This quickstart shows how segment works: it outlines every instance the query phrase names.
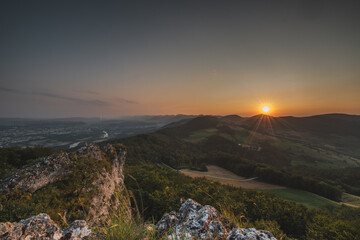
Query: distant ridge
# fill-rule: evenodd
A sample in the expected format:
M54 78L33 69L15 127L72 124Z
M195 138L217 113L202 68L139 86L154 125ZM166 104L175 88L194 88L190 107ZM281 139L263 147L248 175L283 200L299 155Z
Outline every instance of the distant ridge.
M244 119L238 115L234 114L230 115L227 115L222 117L222 119L232 121L238 121Z
M183 119L179 121L173 122L163 127L163 130L170 131L171 128L178 127L177 131L188 132L209 128L215 128L219 122L223 121L245 127L250 130L255 129L262 132L267 131L271 128L274 131L292 131L309 132L320 135L329 135L333 134L343 136L347 136L360 137L360 115L355 115L336 113L331 113L329 114L325 114L301 117L288 116L280 117L276 117L261 114L250 117L241 117L237 115L215 116L211 115L199 116L192 118Z
M258 130L263 130L269 127L268 125L271 123L271 127L275 130L291 130L300 131L311 132L324 135L334 134L338 135L360 137L360 116L358 115L341 114L337 113L333 113L331 114L326 114L302 117L287 116L285 117L275 117L264 115L256 115L248 118L243 121L242 125L250 129L258 128ZM262 117L263 121L259 122Z

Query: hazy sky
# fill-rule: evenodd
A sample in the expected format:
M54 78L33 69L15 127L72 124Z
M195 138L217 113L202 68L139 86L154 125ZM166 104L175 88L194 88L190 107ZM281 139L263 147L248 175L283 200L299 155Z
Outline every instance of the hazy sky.
M0 117L53 117L90 116L117 117L126 115L161 114L238 114L244 116L257 114L262 104L269 104L274 115L306 115L333 112L340 112L360 114L360 1L319 1L315 0L255 1L198 0L184 1L123 1L57 0L32 1L0 0Z

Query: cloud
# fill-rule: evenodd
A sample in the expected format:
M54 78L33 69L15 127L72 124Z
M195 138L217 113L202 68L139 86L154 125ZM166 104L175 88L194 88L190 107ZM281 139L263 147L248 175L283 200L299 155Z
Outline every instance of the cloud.
M109 98L111 99L121 103L132 104L138 104L138 102L131 100L130 100L123 98L116 97L114 98ZM102 95L98 92L87 90L74 90L74 92L85 94L92 95Z
M216 76L217 72L214 68L210 73L210 75L215 76Z
M99 93L94 91L86 90L74 90L74 92L86 94L93 95L99 95Z
M56 99L60 99L78 103L91 105L100 106L108 106L113 105L108 101L101 100L97 99L94 99L80 98L62 95L48 92L38 91L33 92L10 88L4 87L0 87L0 91L7 92L15 94L20 94L25 95L23 94L29 95L38 96ZM117 98L113 99L118 102L129 104L138 104L138 102L122 98L117 97ZM99 93L94 92L91 93L99 95L97 94Z
M101 100L93 99L87 99L77 98L65 96L55 94L51 93L41 92L35 92L31 94L35 95L42 96L51 98L60 99L66 100L79 103L87 104L101 106L107 106L112 105L109 103Z
M0 87L0 91L8 92L12 93L23 94L27 92L25 92L20 90L3 87Z

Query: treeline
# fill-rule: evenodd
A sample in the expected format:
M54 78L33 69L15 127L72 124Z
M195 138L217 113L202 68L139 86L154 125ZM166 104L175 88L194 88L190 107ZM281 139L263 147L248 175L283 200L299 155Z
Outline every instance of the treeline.
M303 190L317 194L335 201L340 201L342 197L342 191L337 187L332 186L322 181L314 179L315 178L305 177L288 171L276 169L267 165L262 164L251 161L241 158L232 156L232 155L220 152L210 152L206 160L213 164L220 165L225 168L239 175L249 177L257 177L262 181L279 185Z
M214 164L225 168L239 175L247 177L258 177L263 181L280 185L308 191L336 201L340 201L342 196L342 192L339 188L312 177L306 177L290 172L290 170L282 170L264 163L267 161L285 163L284 156L280 153L272 150L270 146L265 146L265 150L260 152L248 152L242 149L233 142L220 136L211 136L205 141L197 145L185 142L178 138L158 133L146 134L119 140L126 145L128 152L128 164L134 164L143 162L152 163L165 163L175 168L203 168L204 164ZM251 157L252 161L248 160L247 157ZM174 130L165 130L168 131L176 131Z
M39 158L53 154L53 153L57 151L51 148L39 147L30 147L26 148L14 147L8 148L0 148L0 179L8 176L13 170L34 162Z
M181 199L184 201L189 198L193 199L204 205L207 204L215 207L228 217L231 222L239 224L242 227L254 227L271 231L279 239L287 239L291 238L304 239L333 240L360 239L360 235L358 230L360 227L360 209L356 209L343 206L336 208L330 206L324 209L312 210L306 208L302 205L281 199L271 194L250 190L246 190L224 185L202 178L193 179L177 172L169 170L162 169L150 164L138 164L130 166L126 165L125 170L125 182L127 189L134 193L137 205L147 220L158 221L164 213L178 209L181 204Z
M282 166L284 167L290 164L283 152L277 150L268 143L263 142L261 151L250 151L240 148L232 141L223 137L214 135L210 137L199 146L204 154L202 161L223 167L241 176L252 177L258 177L262 181L279 185L303 190L317 194L335 201L340 201L342 197L342 192L340 188L326 183L315 176L313 177L308 177L294 173L289 169L277 168L273 166Z
M127 164L133 164L145 162L150 163L159 163L163 162L175 168L194 167L199 167L195 164L197 158L202 155L201 150L195 145L185 142L180 139L176 138L172 138L162 134L158 133L152 133L148 134L143 134L128 138L124 139L118 140L113 141L113 143L121 143L126 146L127 152Z
M297 171L307 175L311 177L316 177L324 179L329 182L333 184L341 186L346 192L356 195L360 196L360 167L347 168L331 169L314 169L304 166L297 168Z

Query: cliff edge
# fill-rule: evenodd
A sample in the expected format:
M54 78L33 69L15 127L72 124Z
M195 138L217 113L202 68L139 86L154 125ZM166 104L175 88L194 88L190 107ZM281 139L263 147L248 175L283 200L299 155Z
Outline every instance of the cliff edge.
M72 221L80 219L86 220L89 225L92 226L106 220L112 210L116 210L121 205L128 205L129 203L127 199L123 193L124 189L124 183L123 168L126 157L126 152L124 148L120 146L114 146L109 144L102 146L92 144L84 147L73 153L63 152L42 158L36 163L18 170L11 176L0 181L0 221L17 221L42 213L47 213L57 223L63 226L68 226L67 221Z

